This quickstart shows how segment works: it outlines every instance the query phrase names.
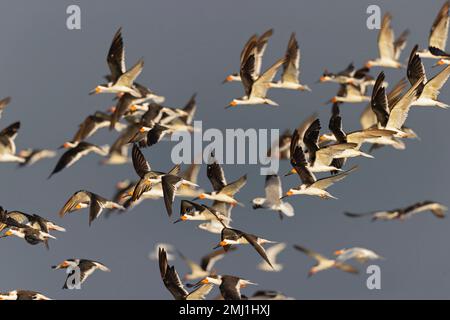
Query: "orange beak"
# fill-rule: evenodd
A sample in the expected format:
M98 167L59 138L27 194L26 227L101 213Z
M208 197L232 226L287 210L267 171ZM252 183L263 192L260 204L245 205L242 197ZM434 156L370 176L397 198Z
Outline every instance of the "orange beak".
M368 61L365 65L365 67L370 68L372 67L372 64L369 62Z
M294 193L292 191L288 191L287 193L286 191L286 196L292 196Z
M297 172L295 168L292 168L290 172L293 174L296 174Z
M202 200L206 198L205 193L204 195L203 193L199 195L198 198Z
M78 210L82 208L81 204L77 204L75 208Z
M187 220L187 216L185 215L183 215L179 218L183 221L186 221Z
M332 103L336 103L337 101L337 97L336 96L334 97L330 100Z
M437 63L437 65L444 65L445 64L443 59L440 59Z
M208 284L209 282L210 281L206 278L200 281L202 284Z
M70 148L69 142L68 144L67 142L63 144L63 148L67 149Z
M319 142L322 142L327 141L327 138L323 135L319 137Z
M233 101L228 105L231 107L233 107L237 105L237 102Z
M334 255L338 256L342 254L343 252L343 250L336 250L334 253Z
M98 85L95 89L95 93L98 93L96 94L101 93L101 89Z
M4 236L8 237L6 236L11 236L13 234L12 231L9 230L5 232L4 235Z
M218 244L222 247L227 246L228 245L226 241L222 241Z
M129 111L135 112L137 110L137 106L135 105L131 105L129 109L131 110Z
M321 76L319 80L320 82L324 82L326 79L326 77L325 76Z
M227 81L225 82L231 82L232 80L232 76L230 75L228 76L227 76L225 80Z
M146 131L144 127L142 127L138 130L142 133L144 133Z

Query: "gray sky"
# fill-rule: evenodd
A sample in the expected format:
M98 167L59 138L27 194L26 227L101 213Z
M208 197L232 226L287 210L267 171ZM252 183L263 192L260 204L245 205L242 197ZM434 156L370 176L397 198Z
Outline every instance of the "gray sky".
M0 127L4 127L16 120L21 120L22 126L17 141L18 148L55 148L71 137L86 115L111 106L111 95L88 96L88 92L108 73L105 58L113 33L122 25L128 65L144 56L146 66L139 80L166 97L167 105L182 106L193 92L198 92L198 111L195 119L204 120L204 128L293 128L314 111L319 111L323 127L327 127L330 109L322 104L337 92L337 85L314 85L325 67L336 72L352 61L358 66L377 55L377 32L366 29L366 9L369 4L379 4L383 11L391 11L396 35L408 27L412 33L401 59L406 60L414 43L426 46L430 26L443 1L301 1L197 1L45 1L33 2L20 0L0 2L0 38L3 44L0 54L0 96L13 96L13 101L1 120ZM278 257L286 268L280 273L265 273L255 269L260 257L251 248L243 247L215 265L221 272L243 277L260 285L242 292L249 295L256 289L276 289L299 299L328 298L447 298L450 286L450 253L448 249L448 219L438 220L430 214L420 215L406 222L372 223L367 219L351 220L341 213L346 210L359 211L394 208L427 199L448 203L450 172L443 170L450 161L447 138L448 110L413 109L406 123L422 137L420 141L407 141L407 149L402 152L387 148L375 152L376 160L360 159L349 161L349 165L359 163L360 170L330 190L339 200L323 201L317 198L297 197L290 200L296 211L295 217L280 222L278 216L269 212L252 210L249 201L263 193L264 180L257 165L223 166L230 181L245 173L249 175L249 183L236 197L247 206L233 210L233 226L273 240L287 242L290 246ZM148 201L126 214L96 221L88 228L87 210L61 219L56 214L71 194L80 189L87 189L107 197L113 195L115 182L125 178L137 178L132 166L110 167L98 166L99 158L91 155L46 181L57 160L53 159L19 171L13 164L0 164L2 182L0 204L7 209L36 213L54 220L69 230L50 243L50 252L42 246L31 246L17 239L1 239L0 292L20 288L37 290L55 299L171 299L161 281L156 262L148 260L147 255L156 242L170 242L192 259L199 259L219 241L218 236L197 230L194 223L172 224L168 219L162 201ZM262 32L272 27L276 30L264 55L263 69L283 55L291 32L296 31L302 54L302 80L312 88L312 94L275 90L269 92L280 108L258 106L225 111L224 106L233 98L244 94L239 84L220 85L226 75L237 70L241 47L252 33ZM379 263L382 273L382 289L371 291L366 288L365 268L361 268L361 275L355 277L332 269L307 280L306 273L315 262L291 248L295 242L327 255L342 247L359 246L371 248L387 259ZM51 265L72 257L96 259L111 267L112 273L97 272L85 284L82 290L62 291L65 272L50 270ZM169 168L171 142L163 142L144 151L153 168L163 170ZM359 116L365 104L347 105L341 107L346 130L359 129ZM82 31L66 30L66 6L79 3L82 13ZM112 142L116 135L105 130L88 141L100 144ZM406 74L404 70L388 70L386 79L392 84ZM285 189L298 184L298 179L293 176L282 180ZM210 189L204 166L199 176L201 185ZM187 271L184 262L178 259L174 262L180 275ZM440 99L450 103L449 89L443 89ZM428 74L438 71L430 68L432 62L425 60ZM281 166L282 173L290 167L285 161ZM178 212L179 198L173 208Z

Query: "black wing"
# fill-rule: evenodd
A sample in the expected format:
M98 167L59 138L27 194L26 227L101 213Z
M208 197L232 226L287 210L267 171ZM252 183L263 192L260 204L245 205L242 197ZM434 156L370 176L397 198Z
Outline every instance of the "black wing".
M152 170L151 169L149 165L144 156L137 145L135 144L134 143L132 150L132 160L134 168L137 174L142 178L144 177L146 173L147 173Z
M316 155L316 153L319 149L318 143L320 131L321 127L319 118L318 120L317 118L316 120L312 122L308 129L306 131L303 138L303 141L308 150L309 154L309 161L312 165L314 163Z
M373 90L371 100L371 107L377 118L377 120L384 128L388 122L389 116L389 112L388 101L383 83L385 78L384 72L381 72L377 78Z
M175 193L177 188L177 184L183 179L179 177L174 175L165 175L161 178L165 207L170 218L172 214L172 205L175 197Z

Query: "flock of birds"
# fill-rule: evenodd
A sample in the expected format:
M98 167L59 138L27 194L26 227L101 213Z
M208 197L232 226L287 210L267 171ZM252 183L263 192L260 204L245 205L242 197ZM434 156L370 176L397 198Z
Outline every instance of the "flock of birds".
M146 199L163 199L168 216L172 216L175 197L191 198L180 200L180 216L174 223L191 220L200 222L197 228L221 236L214 251L204 256L199 264L178 252L192 272L183 276L184 284L174 267L168 263L175 258L175 248L167 244L158 244L151 255L152 259L158 260L162 282L175 299L182 300L205 299L216 284L220 290L219 299L289 299L282 292L259 290L249 297L241 294L241 289L254 283L235 275L225 275L213 269L215 262L225 257L239 245L251 245L262 259L258 266L259 270L280 272L284 266L275 260L287 245L269 240L246 231L232 227L231 210L241 204L235 195L248 183L246 174L230 183L226 180L223 168L211 152L206 170L212 191L202 190L196 181L201 165L193 163L183 172L180 164L157 171L150 166L143 151L176 132L182 131L193 132L192 122L196 111L196 95L192 96L184 107L176 108L163 105L164 98L136 81L144 66L142 58L128 70L125 65L125 54L121 28L114 35L107 57L110 74L105 77L105 83L95 87L91 94L114 93L115 106L104 112L98 111L86 117L73 137L60 147L65 150L48 178L70 167L86 155L94 153L103 157L102 163L112 165L129 165L128 151L131 147L131 160L137 179L118 182L115 197L109 199L88 190L77 190L67 201L59 212L60 217L89 207L89 226L107 208L107 215L117 210L126 212ZM450 54L445 52L449 23L450 1L445 1L432 25L427 49L421 51L417 45L412 49L406 67L400 62L400 56L406 45L408 30L395 39L389 12L384 15L378 37L379 57L368 61L365 66L358 69L352 64L337 73L325 71L318 82L339 83L339 91L330 100L332 111L328 124L329 133L321 133L322 125L316 115L309 116L297 129L285 131L268 152L268 156L289 160L292 167L285 175L297 175L301 183L283 192L280 176L274 173L266 176L264 196L252 200L253 208L270 210L278 214L281 219L294 216L294 207L286 200L297 195L306 195L329 199L335 199L328 189L357 170L357 166L344 170L348 158L356 157L374 158L370 153L377 148L388 146L398 149L405 149L405 139L418 138L413 130L404 125L412 106L448 108L447 104L439 100L439 93L450 75ZM228 107L233 108L242 105L278 104L267 96L271 88L311 92L309 86L300 82L300 52L295 32L290 37L285 55L262 73L262 59L273 29L259 35L252 35L241 52L239 72L228 75L224 82L241 82L245 92L244 96L232 100ZM16 236L33 245L42 243L48 248L53 231L66 232L65 228L39 215L0 208L0 237ZM314 259L317 263L308 271L310 276L322 271L333 268L352 273L358 273L358 269L348 262L353 260L362 263L383 257L369 249L357 247L336 250L334 259L327 257L299 245L294 245L295 249ZM46 158L54 158L57 154L56 150L27 149L16 152L15 138L20 128L20 122L15 122L0 132L0 162L16 162L21 166L28 166ZM437 218L444 218L447 207L435 201L421 201L403 208L359 214L346 212L347 217L371 216L373 220L401 220L422 212L431 211ZM69 269L63 288L68 288L75 269L80 271L80 285L96 270L111 271L103 263L87 259L72 258L55 265L53 269ZM362 129L347 133L343 128L340 105L344 103L359 103L368 101L360 119ZM406 75L387 92L388 83L382 70L375 78L369 74L373 67L406 69ZM99 146L85 141L101 128L118 131L120 136L110 145ZM35 300L50 299L41 293L25 290L15 290L0 294L0 300L30 299ZM422 62L424 58L437 60L436 66L446 66L429 80ZM0 116L10 101L10 97L0 101ZM368 153L361 150L363 144L371 145ZM281 68L281 78L277 81L273 80ZM213 201L209 206L199 200ZM316 174L326 174L317 179Z

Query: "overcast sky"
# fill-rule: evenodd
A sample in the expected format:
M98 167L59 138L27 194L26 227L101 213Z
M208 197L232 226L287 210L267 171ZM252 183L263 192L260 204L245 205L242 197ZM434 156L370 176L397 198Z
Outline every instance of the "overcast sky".
M364 0L330 1L193 1L20 1L0 2L0 95L14 98L0 121L2 128L17 120L23 123L16 141L18 148L55 148L70 138L86 115L112 106L111 95L88 96L88 92L108 73L105 57L115 31L122 25L128 66L143 56L146 67L138 80L165 97L169 106L182 106L194 92L198 93L198 110L195 119L202 120L204 128L278 128L282 131L295 127L314 111L319 112L323 128L327 127L331 107L323 105L339 88L333 84L315 84L324 69L339 71L352 61L358 66L378 55L376 43L377 32L366 28L366 9L369 4L379 4L383 11L391 11L396 35L408 27L412 33L401 59L405 61L414 44L426 46L430 27L443 1L368 1ZM278 258L285 267L281 273L266 273L255 269L261 258L249 247L240 248L215 265L219 272L239 276L258 283L259 287L244 289L243 294L251 295L255 289L275 289L298 299L329 298L383 299L402 298L449 298L450 280L449 219L439 220L428 213L404 222L371 222L367 219L351 219L344 216L343 211L365 211L396 208L424 200L435 200L449 205L448 132L449 111L417 108L412 110L406 124L420 135L421 140L408 141L404 151L385 148L375 152L375 159L352 159L348 165L359 164L360 170L329 190L340 200L324 201L318 198L296 197L288 200L295 206L295 217L281 221L273 212L253 211L249 201L264 192L264 177L259 176L259 165L224 165L226 177L231 181L247 172L249 183L236 197L247 206L233 209L233 226L269 239L287 243L288 247ZM137 177L131 165L116 167L99 166L99 156L91 155L46 181L57 160L53 159L19 170L12 164L0 164L0 205L9 210L19 210L48 217L67 229L66 233L56 233L48 251L42 246L31 246L17 238L1 239L0 292L18 288L36 290L56 299L172 299L161 280L156 262L148 259L148 254L157 242L170 242L191 259L198 260L219 241L219 236L200 231L191 223L172 224L168 219L162 200L145 202L125 215L97 219L89 228L87 209L60 219L56 213L76 190L86 189L107 197L113 196L115 183L121 179ZM260 106L224 110L224 106L233 98L244 94L240 84L220 84L226 75L238 70L240 49L251 34L263 32L272 26L275 31L264 56L263 69L283 55L290 33L295 31L302 53L302 81L312 88L311 93L276 90L270 92L271 97L280 104L279 108ZM367 290L365 266L357 277L333 269L307 279L307 273L314 261L293 249L291 244L300 244L328 256L341 247L363 246L373 250L387 259L381 262L381 290ZM82 290L62 290L65 272L51 270L50 266L72 257L96 259L108 266L112 273L96 272L83 286ZM171 142L163 142L144 151L153 168L166 171L170 166ZM359 130L359 116L365 104L346 104L341 107L345 130ZM81 31L69 31L66 27L66 7L75 3L81 6ZM105 130L88 140L98 144L112 143L117 134ZM391 85L405 75L405 70L388 70L386 76ZM284 189L298 185L298 177L282 178ZM210 189L205 166L201 170L199 182L206 189ZM178 258L174 263L178 272L183 275L188 269ZM440 96L441 101L450 102L448 84ZM439 70L430 68L433 62L425 61L429 75ZM280 164L281 173L289 169L289 162ZM173 209L177 214L180 201L177 197ZM381 69L374 68L375 76Z

